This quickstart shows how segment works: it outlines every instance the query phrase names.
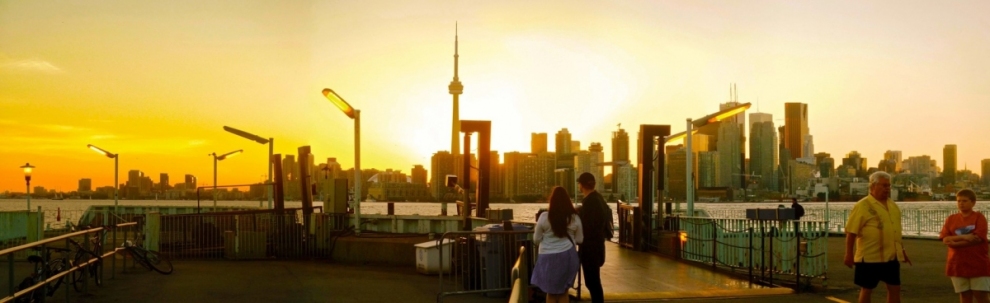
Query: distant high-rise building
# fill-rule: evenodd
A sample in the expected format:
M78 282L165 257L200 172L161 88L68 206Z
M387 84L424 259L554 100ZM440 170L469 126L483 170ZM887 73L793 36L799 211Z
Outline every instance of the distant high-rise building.
M450 152L444 151L439 151L433 155L431 159L430 180L430 190L433 197L441 201L453 199L445 198L445 194L451 191L446 184L446 176L449 174L453 174L454 166L454 157ZM461 182L460 178L457 182Z
M421 184L426 185L428 176L427 175L427 170L421 165L416 165L412 168L411 173L412 179L412 183L417 184Z
M743 144L744 137L742 133L745 126L745 115L737 115L726 119L721 122L718 128L717 147L719 165L718 166L718 180L721 186L732 188L741 188L745 179L743 167L744 151L745 147ZM727 109L739 106L739 102L731 101L720 105L721 110Z
M459 80L459 67L458 38L456 24L455 27L455 43L454 66L454 73L453 78L448 87L448 91L452 96L452 124L450 157L451 173L457 176L461 180L468 176L463 176L463 163L460 156L461 148L460 135L461 137L461 122L459 116L459 97L463 92L464 85ZM433 189L434 193L438 189Z
M751 124L750 135L750 174L758 180L761 188L768 189L775 191L779 190L777 183L776 169L779 162L777 135L776 129L769 114L764 121Z
M299 169L295 159L295 155L287 155L282 159L282 163L283 181L295 181L298 177Z
M751 134L753 129L757 123L766 122L772 122L772 114L766 113L756 112L758 113L749 113L749 120L748 125Z
M573 169L574 165L574 155L571 148L572 141L571 139L571 135L567 129L563 128L555 134L555 152L557 159L556 168L566 168ZM565 187L565 189L569 189L569 187Z
M500 161L500 156L498 151L490 151L489 159L490 163L489 180L489 193L491 197L504 197L505 189L505 178L503 177L504 169Z
M613 163L612 168L612 178L611 182L613 189L612 188L613 193L619 193L618 186L622 174L616 173L620 165L628 164L630 159L629 152L629 138L628 133L626 133L624 129L619 128L618 131L612 133L612 137L611 162Z
M830 178L835 176L835 160L831 157L829 153L816 153L815 155L816 161L821 178Z
M807 104L801 103L789 102L785 104L785 126L784 124L785 134L782 140L785 146L790 152L792 159L798 159L804 157L803 151L805 150L805 141L809 135L808 122L808 109Z
M815 163L814 151L813 136L809 134L805 138L802 153L802 157L797 160L799 161L808 164L814 165Z
M888 163L893 163L893 170L896 174L903 170L902 164L903 160L901 151L889 150L884 153L884 160L888 160Z
M554 173L556 162L556 157L554 153L544 153L540 154L533 154L527 155L519 161L517 175L517 195L536 195L547 196L555 182L555 177Z
M633 202L638 201L638 172L635 166L629 164L624 165L619 165L613 173L615 175L619 175L617 179L617 190L618 197L624 201Z
M604 188L605 180L603 179L604 175L604 166L600 165L604 160L603 148L600 143L592 142L589 147L589 150L578 152L575 157L575 174L579 175L585 172L591 173L595 177L596 183L596 189L600 192L604 192Z
M580 141L576 140L572 140L571 143L570 151L573 153L576 153L581 150L580 145Z
M503 165L502 166L504 185L504 194L506 197L511 199L517 196L519 192L518 187L518 173L522 159L526 158L526 154L518 152L508 152L504 154Z
M547 133L532 133L531 138L531 153L535 154L539 154L548 152L548 140Z
M167 173L160 173L160 180L158 186L158 190L163 193L169 189L170 189L170 184L169 177Z
M576 192L576 175L573 168L558 168L554 170L554 185L564 188L570 197L574 197Z
M990 159L983 159L981 162L981 179L984 186L986 186L990 187Z
M184 180L185 188L188 192L190 190L194 191L197 187L197 179L194 175L188 174L186 174Z
M666 161L667 177L665 178L666 184L665 190L669 198L680 201L686 200L686 191L687 187L686 178L686 170L687 166L686 157L686 153L684 148L679 148L669 147L666 152ZM697 158L693 158L692 161L696 161Z
M943 160L944 166L942 175L943 185L954 185L956 181L956 173L958 169L957 164L957 146L954 144L947 144L943 149Z
M843 158L842 163L843 165L854 168L856 171L856 176L862 178L867 177L867 173L868 167L867 159L862 157L857 151L852 151L847 154L846 158Z
M717 152L709 151L697 152L697 168L698 166L697 175L698 177L696 181L697 187L701 188L710 187L719 187L723 185L719 175L721 162L719 158L720 154Z
M87 178L84 178L79 180L78 185L78 192L91 192L92 190L92 183L91 179Z

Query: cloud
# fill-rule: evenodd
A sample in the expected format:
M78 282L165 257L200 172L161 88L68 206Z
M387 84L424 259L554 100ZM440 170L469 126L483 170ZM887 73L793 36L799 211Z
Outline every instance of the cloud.
M41 73L48 74L62 74L66 73L64 70L45 60L35 58L27 59L14 59L0 53L0 70L4 70L16 72Z

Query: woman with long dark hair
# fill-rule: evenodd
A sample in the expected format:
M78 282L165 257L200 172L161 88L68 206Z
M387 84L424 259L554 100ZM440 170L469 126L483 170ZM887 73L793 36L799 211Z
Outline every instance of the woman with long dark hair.
M573 283L580 265L576 245L583 242L583 230L580 219L566 190L561 187L554 187L549 200L549 209L539 216L534 232L534 242L539 246L538 251L539 255L531 279L531 283L547 293L546 302L569 302L568 289Z

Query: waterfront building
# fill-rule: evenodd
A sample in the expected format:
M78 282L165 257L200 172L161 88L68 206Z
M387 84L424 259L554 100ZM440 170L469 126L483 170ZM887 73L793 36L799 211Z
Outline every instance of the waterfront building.
M629 137L623 128L619 128L618 130L612 133L612 139L611 162L613 163L612 170L613 171L611 180L612 188L612 192L616 194L621 193L618 189L619 179L621 174L616 173L619 166L628 165L630 160L629 153Z
M893 165L892 169L894 173L900 173L903 169L903 163L902 165L903 159L902 152L897 150L887 150L884 154L884 160L888 160L889 163Z
M548 140L547 133L531 133L531 153L536 154L540 154L548 152Z
M868 163L866 158L862 157L858 151L851 151L842 160L842 164L849 167L854 168L856 171L855 176L858 177L863 178L867 176Z
M783 145L789 150L791 159L798 159L804 157L803 151L805 150L805 141L808 137L809 133L808 124L808 109L807 104L793 102L785 103L785 117L784 134L782 138Z
M697 152L697 157L696 164L697 168L696 172L698 177L696 181L696 186L699 188L722 187L721 181L719 176L721 163L720 158L720 153L712 151L703 151L701 152Z
M666 170L667 168L666 187L667 197L678 201L682 201L686 199L686 170L687 166L686 159L686 150L680 145L678 146L668 146L666 152ZM697 158L693 158L691 162L695 162Z
M92 183L91 179L87 178L83 178L78 181L78 187L77 191L81 193L85 193L93 191L92 190Z
M745 115L736 115L720 122L718 127L717 144L716 150L718 153L718 173L719 187L726 187L734 189L742 188L745 180L743 162L745 158L745 138L744 134L745 124ZM733 96L733 100L719 105L721 111L741 105Z
M776 129L769 114L766 114L765 121L754 123L751 124L750 135L750 166L749 174L758 180L759 188L775 191L779 190L777 182L776 169L779 161L777 135Z
M490 158L489 185L489 194L491 198L502 199L505 197L505 179L503 176L504 172L504 168L500 161L500 156L498 151L490 151L489 160Z
M835 168L835 160L831 157L829 153L816 153L815 155L819 173L822 178L830 178L836 175Z
M159 192L163 193L169 189L170 189L170 184L169 177L167 173L160 173L160 180L157 188Z
M411 179L413 184L427 184L427 170L421 165L415 165L411 171Z
M194 175L188 174L186 174L184 178L185 190L188 191L195 191L197 184L197 179Z
M517 191L516 196L530 196L545 197L549 195L551 189L555 182L555 174L556 157L554 153L542 153L540 154L530 154L521 159L518 165L517 178Z
M504 160L502 166L503 189L504 195L507 198L512 199L518 195L518 176L519 166L524 158L526 157L526 154L519 152L508 152L504 154Z
M949 186L954 185L957 180L957 172L958 168L957 163L957 146L954 144L946 144L943 149L943 165L944 165L942 174L943 184L945 186Z
M987 187L990 187L990 159L983 159L981 162L981 172L982 184Z
M595 177L596 183L596 189L600 192L604 192L604 166L600 164L604 162L604 156L601 144L593 142L589 147L589 150L585 151L583 150L578 152L575 156L575 176L585 172L591 173Z
M449 199L443 198L447 193L451 191L446 184L446 176L449 174L453 174L454 167L453 166L455 160L453 155L449 152L445 151L440 151L431 156L430 183L430 190L433 197L439 201L448 200L452 201L454 199Z

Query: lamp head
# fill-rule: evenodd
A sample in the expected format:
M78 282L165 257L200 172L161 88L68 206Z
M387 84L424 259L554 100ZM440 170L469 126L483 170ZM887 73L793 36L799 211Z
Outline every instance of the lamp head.
M218 160L224 160L224 159L232 157L243 152L243 150L237 150L218 156L216 156L215 153L213 154L217 159Z
M260 144L265 144L269 143L269 140L253 134L233 128L228 126L224 126L223 129L229 132L242 137L259 143Z
M30 178L33 171L34 166L33 166L28 163L27 163L23 166L20 167L23 169L26 178Z
M106 156L109 158L115 158L119 155L111 153L96 146L88 143L87 147L94 151L98 153Z
M331 89L325 88L322 92L323 95L337 107L346 115L352 119L356 118L355 117L355 112L354 108L349 105L346 101L335 92Z
M450 174L446 175L446 186L452 189L456 187L457 185L457 176L453 174Z

